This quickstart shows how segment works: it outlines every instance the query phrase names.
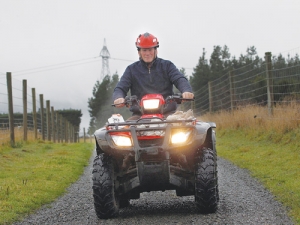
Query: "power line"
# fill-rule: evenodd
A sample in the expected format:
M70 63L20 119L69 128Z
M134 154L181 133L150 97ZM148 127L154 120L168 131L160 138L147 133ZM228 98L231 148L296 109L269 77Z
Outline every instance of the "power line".
M83 64L95 62L96 61L88 62L82 62L84 61L98 59L99 57L98 55L97 57L93 57L84 59L77 60L61 63L45 66L28 69L16 71L11 72L14 73L16 73L20 75L23 74L33 73L45 71L49 70L53 70L62 68L66 67L75 66ZM1 77L1 74L5 75L5 73L0 72L1 73L0 75ZM68 64L72 64L73 65L68 65ZM83 63L80 63L81 62ZM32 72L29 72L30 71Z
M70 63L74 64L74 67L75 66L83 63L79 63L78 64L76 62L80 62L89 60L93 60L99 58L99 56L95 57L94 57L83 59L77 60L61 63L56 64L52 65L45 66L29 69L18 71L14 71L14 73L21 73L27 71L37 70L51 67L56 67L61 65L72 64ZM60 68L62 67L57 67ZM75 65L74 63L76 63Z
M48 71L65 68L67 67L71 67L85 64L97 62L101 57L99 56L95 56L97 57L93 57L84 59L69 61L67 62L50 65L33 68L23 70L15 71L11 72L18 75L13 75L16 76L20 76L26 74L30 74L35 73ZM123 59L117 58L109 58L113 60L114 60L130 62L135 62L136 60ZM7 74L3 72L0 72L0 76L3 76ZM181 67L181 68L190 69L192 70L192 68ZM90 61L90 60L94 60L95 61ZM83 62L86 61L88 62Z
M122 61L133 62L137 61L136 60L132 60L122 59L114 58L110 58L110 59Z
M41 72L54 70L59 69L70 67L86 64L90 63L94 63L98 61L91 61L89 62L85 62L69 65L57 67L46 69L42 69L34 71L25 72L17 71L19 72L14 72L12 73L16 73L18 74L13 76L15 77L16 76L20 76L26 74L31 74Z

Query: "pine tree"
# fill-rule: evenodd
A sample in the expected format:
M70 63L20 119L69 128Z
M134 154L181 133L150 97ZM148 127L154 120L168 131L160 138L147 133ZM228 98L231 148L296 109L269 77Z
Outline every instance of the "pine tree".
M112 95L115 87L119 81L119 77L117 71L112 77L106 76L101 83L97 81L93 89L93 97L88 99L88 104L90 116L91 117L88 131L90 134L96 132L94 131L104 126L110 116L117 113L123 115L124 119L130 116L130 112L126 107L122 108L118 108L112 107Z
M207 59L205 58L206 56L206 52L204 48L202 54L202 55L199 59L198 63L194 69L194 71L191 77L190 78L190 83L194 91L194 92L202 88L202 87L206 87L209 80L210 74L210 67L209 67Z
M102 82L96 81L96 83L93 89L93 97L89 98L88 101L88 106L91 119L90 122L89 133L93 133L97 128L101 127L99 119L101 114L101 109L103 108L107 98L109 97L107 91L110 82L110 78L109 76L105 76Z

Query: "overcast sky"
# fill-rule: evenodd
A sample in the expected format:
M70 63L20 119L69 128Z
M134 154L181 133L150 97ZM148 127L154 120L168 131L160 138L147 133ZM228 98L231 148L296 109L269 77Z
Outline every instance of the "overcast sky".
M294 0L204 0L60 0L0 0L0 84L6 83L6 72L12 72L13 84L20 83L25 78L30 89L35 87L37 94L43 94L45 100L49 100L54 109L81 109L83 114L81 128L89 126L89 117L87 104L88 98L92 96L92 90L96 81L100 79L102 61L99 56L105 38L110 55L109 66L111 74L117 72L122 75L127 65L138 59L134 42L140 33L149 32L157 36L160 43L159 57L173 61L178 68L185 67L188 75L192 74L194 68L197 64L203 48L207 50L207 58L209 58L214 46L218 45L222 46L227 45L232 56L237 57L241 54L245 54L247 47L255 46L260 57L266 52L271 52L275 55L290 51L299 51L300 43L300 0ZM0 99L6 91L5 85L0 85ZM0 104L0 112L7 112L7 104Z

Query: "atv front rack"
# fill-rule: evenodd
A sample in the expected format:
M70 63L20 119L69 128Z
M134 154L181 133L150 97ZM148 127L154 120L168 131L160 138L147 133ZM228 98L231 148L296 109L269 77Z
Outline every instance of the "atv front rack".
M137 121L131 122L133 121L128 122L110 123L107 124L106 127L107 130L115 130L130 131L130 127L133 126L137 127L138 126L144 125L146 126L142 129L146 129L148 128L152 130L155 129L162 129L168 124L172 124L175 126L179 126L196 125L196 117L195 119L181 120L163 120L159 119L155 121L149 121L157 118L152 118L154 119L142 119ZM152 125L159 125L157 126L150 126Z

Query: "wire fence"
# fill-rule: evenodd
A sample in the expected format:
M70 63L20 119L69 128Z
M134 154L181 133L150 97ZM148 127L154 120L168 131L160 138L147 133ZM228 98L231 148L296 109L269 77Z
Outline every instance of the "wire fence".
M223 111L233 111L249 105L265 107L271 119L282 119L288 104L294 111L295 116L286 119L300 121L300 73L299 48L290 52L286 52L287 57L272 57L271 53L266 53L264 61L257 61L238 69L232 70L215 80L208 83L207 87L195 91L195 97L196 101L194 106L194 110L198 117L208 113L213 113ZM292 54L296 57L291 58Z
M281 57L272 57L271 53L266 53L265 60L259 60L252 63L241 68L229 71L217 79L209 82L206 87L194 91L196 100L193 104L194 113L198 116L208 113L213 113L223 111L233 111L249 105L260 106L266 110L272 119L281 119L299 121L300 115L300 71L299 48L295 50L284 52ZM29 138L58 141L73 141L77 138L78 128L73 126L54 111L54 107L50 107L50 103L49 99L44 105L43 94L36 95L33 87L31 92L27 92L28 86L24 87L24 80L22 81L12 78L10 82L13 84L10 90L8 82L0 81L0 143L18 140L25 140ZM289 112L290 117L283 117L287 114L287 110L293 110L293 112ZM10 117L13 118L13 124L10 124ZM9 91L13 93L10 97ZM40 95L40 99L35 97ZM9 128L14 126L14 130Z
M43 94L36 95L35 88L31 88L27 86L27 81L22 79L22 81L12 78L11 73L6 73L6 83L0 80L0 144L10 143L13 147L17 142L31 140L38 140L36 139L58 142L76 142L78 139L78 128L73 125L57 111L54 111L54 107L50 105L50 100L44 101L44 97ZM31 89L31 93L27 91Z

